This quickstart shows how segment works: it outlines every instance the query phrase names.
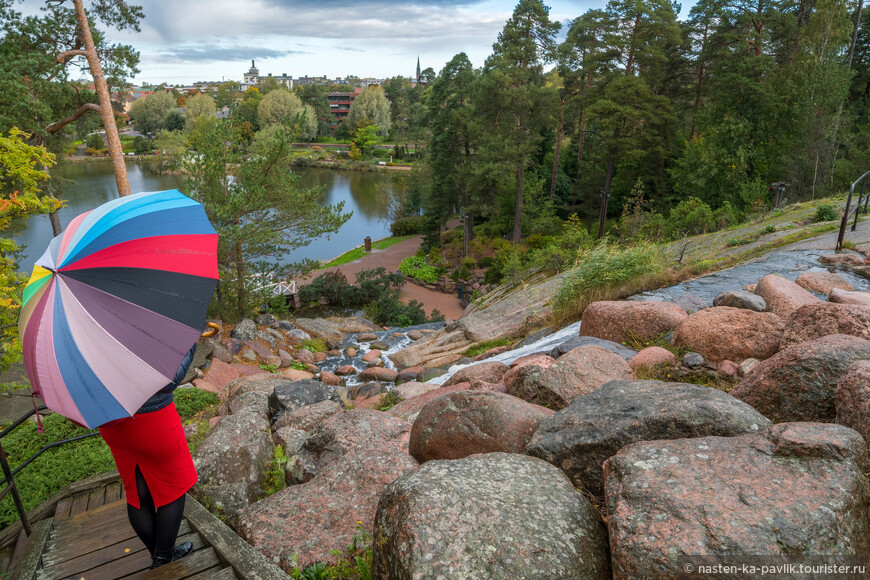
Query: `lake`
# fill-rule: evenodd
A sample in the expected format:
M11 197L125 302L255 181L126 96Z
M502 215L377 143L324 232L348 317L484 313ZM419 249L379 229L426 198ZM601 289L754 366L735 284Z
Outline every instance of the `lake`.
M324 186L322 204L333 204L344 201L344 212L353 211L353 215L337 233L316 239L309 245L289 254L281 262L286 264L306 258L321 260L333 258L362 243L366 235L376 240L390 235L389 224L379 220L378 186L392 187L392 175L387 173L343 171L313 168L297 169L304 187ZM58 198L67 200L67 206L58 211L63 228L76 216L118 196L111 164L107 162L69 163L51 170L53 175L67 180ZM23 272L30 272L36 259L40 257L53 235L48 216L34 216L13 226L12 231L21 232L15 238L17 243L25 247L19 268ZM127 168L131 191L135 193L180 188L184 178L177 175L162 175L152 172L144 164L129 162Z

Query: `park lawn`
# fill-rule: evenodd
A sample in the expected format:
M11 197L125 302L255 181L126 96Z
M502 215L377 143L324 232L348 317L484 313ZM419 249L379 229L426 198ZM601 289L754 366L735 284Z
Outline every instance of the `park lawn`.
M355 261L363 257L366 253L362 245L349 251L335 259L323 265L323 268L338 266ZM372 248L380 250L386 249L393 245L406 240L414 236L402 236L390 237L379 240L372 243Z

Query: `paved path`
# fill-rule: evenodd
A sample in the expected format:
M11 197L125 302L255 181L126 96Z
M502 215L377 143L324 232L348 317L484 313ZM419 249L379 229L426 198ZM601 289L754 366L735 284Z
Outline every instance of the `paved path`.
M417 252L423 240L423 236L415 236L383 250L374 250L358 260L343 265L316 271L308 277L297 280L297 284L305 284L315 277L327 272L341 271L347 278L349 282L354 282L358 272L382 267L391 272L396 272L401 261ZM463 308L456 295L432 291L409 282L404 285L400 292L400 298L406 303L413 299L423 304L427 315L431 314L432 309L436 308L448 319L459 319L463 313Z

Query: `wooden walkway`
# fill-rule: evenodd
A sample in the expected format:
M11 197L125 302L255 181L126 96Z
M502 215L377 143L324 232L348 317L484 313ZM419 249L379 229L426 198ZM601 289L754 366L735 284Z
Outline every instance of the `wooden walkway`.
M18 564L11 570L10 579L73 580L161 579L168 580L277 580L289 577L205 510L198 502L188 497L177 542L191 541L195 550L185 558L150 571L151 557L129 525L121 483L116 481L70 496L58 502L53 518L47 518L36 523Z

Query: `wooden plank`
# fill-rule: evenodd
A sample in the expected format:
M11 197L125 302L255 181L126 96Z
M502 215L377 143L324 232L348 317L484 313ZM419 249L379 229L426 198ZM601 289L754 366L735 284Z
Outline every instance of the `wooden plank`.
M89 492L80 492L72 497L72 505L70 511L70 516L72 517L83 512L87 511L87 504L88 500Z
M122 484L119 482L112 482L106 486L106 493L105 502L106 504L115 502L121 499L122 489Z
M138 572L129 576L124 576L125 580L138 580L142 579L153 580L183 580L221 564L213 548L209 547L194 552L186 557L156 569ZM90 576L86 580L91 580Z
M208 543L212 545L222 560L232 566L238 578L242 580L285 580L290 577L282 570L239 536L209 512L193 498L188 495L186 499L185 510L185 516L193 529L197 530Z
M151 563L151 556L138 539L134 538L135 544L124 542L109 546L88 554L64 561L56 565L44 567L43 571L46 579L52 579L72 577L77 579L83 577L89 580L112 580L122 577L147 569ZM178 542L191 541L194 546L194 550L202 549L206 546L198 533L194 532L179 536Z
M70 509L72 505L72 499L68 497L57 502L54 519L57 520L63 520L68 518L70 514Z
M57 542L53 536L43 556L43 567L51 567L80 556L85 556L109 546L120 546L120 553L128 548L133 552L145 548L127 521L126 527L121 529L118 533L97 531L90 537L85 538L80 541L73 539L65 539ZM183 521L179 530L179 536L190 534L192 530L187 522Z
M238 580L238 578L231 567L213 567L187 579L188 580Z
M105 488L101 486L90 491L88 499L88 505L87 509L90 511L100 507L105 504Z
M108 482L121 479L116 469L90 478L69 484L35 508L27 513L29 519L32 524L45 518L56 512L56 507L60 501L84 489L89 489L97 485L102 485ZM5 547L10 542L15 540L22 528L20 520L0 531L0 546Z
M46 519L39 522L33 526L31 534L19 561L14 565L8 577L9 580L28 580L32 579L39 563L41 555L51 529L52 521Z

